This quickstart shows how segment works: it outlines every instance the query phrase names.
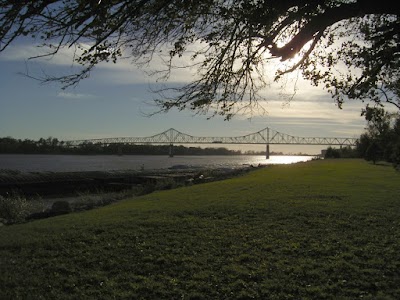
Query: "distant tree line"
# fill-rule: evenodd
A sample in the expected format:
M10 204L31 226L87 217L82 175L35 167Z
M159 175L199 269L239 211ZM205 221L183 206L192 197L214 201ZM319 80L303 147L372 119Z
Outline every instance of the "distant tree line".
M5 154L81 154L85 155L106 154L150 155L169 155L169 145L134 144L110 144L106 145L99 143L84 143L75 147L68 147L68 142L60 141L56 138L50 137L46 139L42 138L38 140L33 140L27 139L23 140L10 137L3 138L0 138L0 153ZM174 155L242 155L241 151L230 150L222 147L214 148L186 147L181 145L174 145Z
M329 147L325 154L325 158L363 158L374 163L381 161L392 163L396 168L400 168L400 113L390 113L386 111L381 107L371 107L367 106L365 110L361 111L367 122L367 126L366 130L357 141L355 148L347 147L337 149Z
M11 137L6 137L4 138L0 138L0 153L4 153L27 154L48 154L53 153L57 154L61 153L65 153L69 151L69 149L65 147L65 142L60 141L56 138L49 137L48 139L41 138L37 141L28 139L23 140L19 139L15 139Z

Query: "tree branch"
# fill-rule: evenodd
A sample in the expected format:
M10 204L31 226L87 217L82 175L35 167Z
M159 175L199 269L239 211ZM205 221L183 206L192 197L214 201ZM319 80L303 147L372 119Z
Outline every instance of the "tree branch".
M305 44L316 37L318 33L325 31L329 27L340 21L349 19L353 17L361 17L369 14L384 13L390 14L399 10L395 4L391 1L383 0L384 4L382 1L367 2L357 1L356 3L342 4L340 6L326 9L325 12L319 15L310 17L310 19L290 41L290 42L282 47L277 46L276 41L265 45L269 48L271 55L275 57L279 57L284 61L293 57L303 48Z

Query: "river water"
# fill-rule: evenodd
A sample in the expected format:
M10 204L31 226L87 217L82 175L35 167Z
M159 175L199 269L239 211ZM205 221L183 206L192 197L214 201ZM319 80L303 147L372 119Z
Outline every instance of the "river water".
M249 165L255 166L269 164L285 164L311 160L313 156L271 156L268 160L263 156L177 156L173 157L163 156L137 155L124 155L120 156L112 155L37 155L15 154L0 154L0 170L15 170L25 172L69 172L92 171L131 170L177 169L192 168L237 168Z

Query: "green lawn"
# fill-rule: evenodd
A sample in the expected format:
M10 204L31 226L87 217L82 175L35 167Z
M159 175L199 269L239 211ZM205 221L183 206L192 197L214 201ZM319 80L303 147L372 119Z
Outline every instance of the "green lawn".
M24 224L0 227L0 299L360 299L400 299L400 173L387 166L375 166L360 160L324 160L292 165L267 167L233 179L154 193L90 211L56 217Z

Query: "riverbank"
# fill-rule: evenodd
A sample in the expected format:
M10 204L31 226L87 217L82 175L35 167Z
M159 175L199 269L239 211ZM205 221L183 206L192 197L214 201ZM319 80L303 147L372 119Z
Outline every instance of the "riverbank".
M400 209L400 174L390 167L376 166L361 160L322 160L300 164L273 166L257 170L231 179L161 191L130 199L97 209L11 226L0 227L0 299L44 298L53 299L93 298L98 299L178 299L378 299L398 299L400 295Z
M72 172L36 172L0 171L0 226L26 222L32 220L46 218L69 213L92 209L111 204L126 198L136 197L159 190L165 190L235 177L264 166L245 166L233 169L192 169L185 166L178 166L168 169L146 171Z
M223 179L243 173L251 169L262 167L265 165L253 166L244 166L240 168L217 168L213 169L197 168L191 168L182 165L167 169L159 169L144 171L128 170L106 171L66 172L23 172L11 170L0 170L0 195L5 196L16 193L29 197L38 196L48 198L72 196L83 192L114 192L129 189L135 186L156 185L161 183L166 184L169 182L177 185L181 185Z

